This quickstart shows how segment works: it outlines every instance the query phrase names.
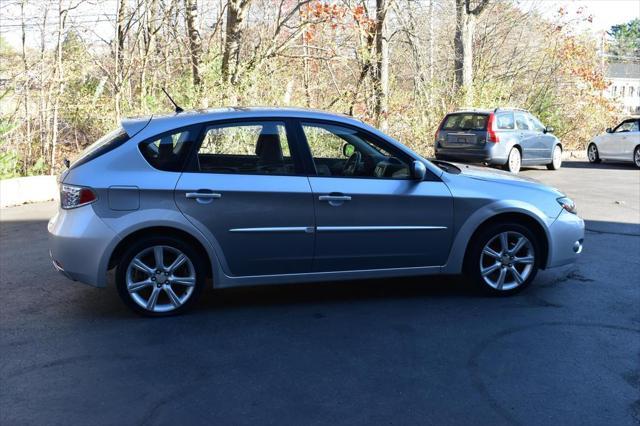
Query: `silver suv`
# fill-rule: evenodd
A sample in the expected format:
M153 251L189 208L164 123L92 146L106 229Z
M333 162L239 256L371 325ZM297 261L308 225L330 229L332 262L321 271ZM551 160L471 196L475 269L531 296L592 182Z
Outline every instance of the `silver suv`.
M467 168L463 171L448 162L430 162L379 131L353 118L315 111L292 109L232 108L122 121L122 126L95 143L61 176L61 206L49 223L50 252L54 267L71 279L104 288L108 270L115 269L115 285L124 302L139 313L156 316L178 313L190 307L210 281L217 288L252 285L420 275L465 273L478 287L492 294L511 294L528 286L539 269L572 263L582 250L584 223L576 214L574 203L555 189L498 172Z
M535 117L525 110L496 108L495 110L460 110L446 115L439 127L435 137L435 155L437 159L465 162L478 162L501 166L513 173L518 173L522 165L546 165L549 170L558 170L562 163L562 144L552 133L553 129L545 126Z

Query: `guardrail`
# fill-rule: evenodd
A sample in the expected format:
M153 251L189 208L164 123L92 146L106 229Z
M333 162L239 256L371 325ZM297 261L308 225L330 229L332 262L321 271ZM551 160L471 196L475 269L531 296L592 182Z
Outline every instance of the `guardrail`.
M56 181L56 176L48 175L42 176L32 176L0 180L0 206L1 208L19 205L27 203L40 202L57 199L59 197L58 190L58 185Z

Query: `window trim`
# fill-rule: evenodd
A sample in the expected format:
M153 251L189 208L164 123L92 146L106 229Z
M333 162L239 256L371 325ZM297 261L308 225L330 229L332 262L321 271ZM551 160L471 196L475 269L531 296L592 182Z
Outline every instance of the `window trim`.
M294 177L307 176L304 165L303 156L300 152L295 136L290 118L286 117L281 117L269 116L267 117L257 117L235 118L210 121L200 123L201 128L199 137L189 154L189 157L183 172L216 175L233 175L256 176L275 176ZM240 126L244 124L267 122L278 122L284 124L288 144L295 170L295 173L284 174L276 173L253 173L244 171L240 173L219 171L215 172L210 172L198 170L197 163L197 156L206 135L207 129L214 127L219 127L227 125L227 127Z
M364 133L370 139L384 149L410 166L413 161L422 161L405 152L388 141L378 136L363 128L338 121L310 118L294 118L294 122L296 130L305 159L305 165L307 168L307 175L310 177L334 179L357 179L376 180L399 181L416 181L410 177L404 178L375 177L371 176L329 176L319 175L316 169L312 153L303 128L303 123L316 124L341 127ZM425 178L422 182L433 181L439 181L441 180L428 169Z

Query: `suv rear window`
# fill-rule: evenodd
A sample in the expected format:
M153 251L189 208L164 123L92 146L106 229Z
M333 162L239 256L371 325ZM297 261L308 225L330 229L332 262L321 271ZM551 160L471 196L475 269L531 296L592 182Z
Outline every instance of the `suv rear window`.
M120 146L130 139L129 137L123 128L117 128L96 141L93 144L89 145L71 165L69 169L82 165Z
M475 113L457 113L448 115L446 118L442 128L444 130L461 130L465 131L472 130L486 130L488 115Z

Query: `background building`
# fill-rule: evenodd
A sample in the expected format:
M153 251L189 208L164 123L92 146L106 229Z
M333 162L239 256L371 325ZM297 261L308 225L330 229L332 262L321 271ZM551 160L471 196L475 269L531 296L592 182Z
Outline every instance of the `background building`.
M605 93L607 97L614 100L625 113L632 114L640 114L640 63L628 62L611 62L607 64L606 77L610 84Z

